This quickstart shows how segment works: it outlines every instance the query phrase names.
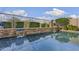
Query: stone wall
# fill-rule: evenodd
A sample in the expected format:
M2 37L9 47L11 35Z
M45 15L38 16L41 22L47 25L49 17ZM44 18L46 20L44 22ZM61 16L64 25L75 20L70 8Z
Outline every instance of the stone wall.
M0 29L0 38L11 37L18 36L22 36L23 34L23 36L27 35L36 34L40 33L51 32L51 29L49 28L31 28L29 29L25 29L21 31L17 31L16 29Z
M0 29L0 38L9 37L17 36L16 35L16 30L14 29Z
M47 32L51 32L51 29L49 28L37 28L35 29L25 29L24 32L25 35L35 34Z

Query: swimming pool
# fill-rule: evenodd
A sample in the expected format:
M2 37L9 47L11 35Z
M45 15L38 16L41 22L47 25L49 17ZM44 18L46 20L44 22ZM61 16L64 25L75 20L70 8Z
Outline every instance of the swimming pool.
M60 32L58 33L50 33L40 34L30 35L23 37L16 38L12 38L0 39L0 50L3 51L79 51L79 34L74 33Z

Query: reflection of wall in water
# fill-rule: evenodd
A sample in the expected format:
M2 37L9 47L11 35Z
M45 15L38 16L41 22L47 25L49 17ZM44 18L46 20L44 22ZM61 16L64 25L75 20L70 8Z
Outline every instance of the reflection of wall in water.
M43 37L46 37L44 36L51 34L49 33L41 33L39 34L35 34L26 36L29 41L30 42L34 42L32 41L38 40Z

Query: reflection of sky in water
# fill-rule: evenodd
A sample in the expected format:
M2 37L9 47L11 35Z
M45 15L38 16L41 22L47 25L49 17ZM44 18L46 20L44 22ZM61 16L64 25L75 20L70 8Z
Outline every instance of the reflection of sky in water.
M0 50L7 51L5 50L10 51L62 51L67 50L65 51L74 50L79 50L79 38L78 40L79 36L78 38L79 34L70 33L66 33L62 32L60 33L56 33L52 34L54 33L50 34L51 33L46 34L42 34L32 35L21 38L11 38L7 39L9 38L5 39L1 39L0 42Z

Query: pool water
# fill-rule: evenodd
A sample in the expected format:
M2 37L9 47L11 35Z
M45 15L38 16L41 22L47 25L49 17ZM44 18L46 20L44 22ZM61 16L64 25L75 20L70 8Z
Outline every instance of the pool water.
M29 35L24 37L12 38L0 39L0 50L3 51L79 51L79 34L75 33L68 33L64 32L61 32L57 33L47 33L41 34Z

